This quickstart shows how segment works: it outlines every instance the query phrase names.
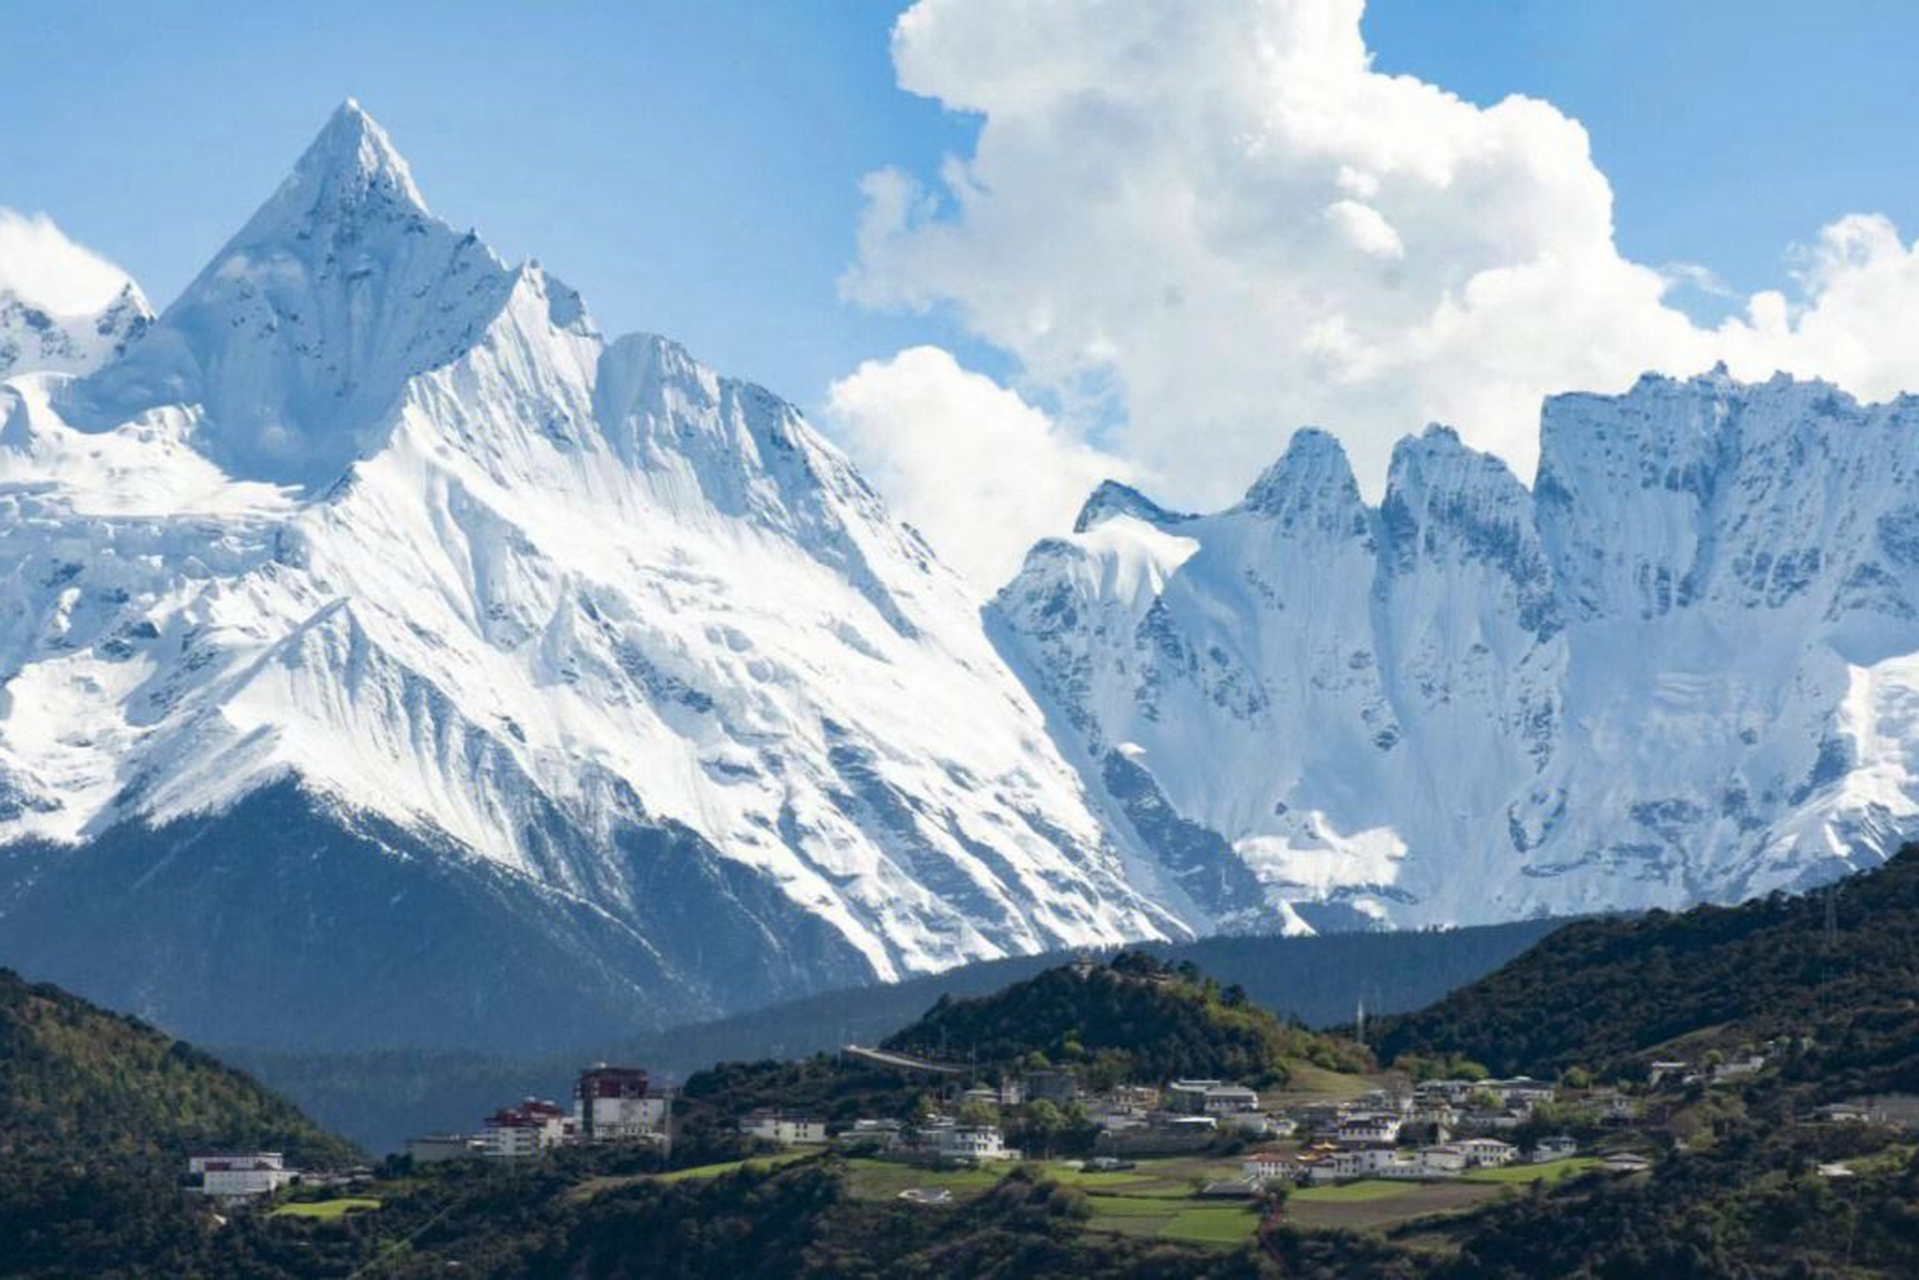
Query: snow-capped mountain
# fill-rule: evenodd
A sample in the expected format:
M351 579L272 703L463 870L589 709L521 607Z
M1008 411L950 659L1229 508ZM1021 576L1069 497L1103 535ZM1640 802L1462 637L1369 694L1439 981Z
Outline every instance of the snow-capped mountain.
M0 379L37 371L87 373L125 352L152 322L153 313L136 285L129 281L109 302L97 309L71 314L0 285Z
M965 589L794 409L760 388L719 377L663 338L603 338L576 294L531 263L514 268L431 214L383 132L351 102L330 121L286 182L138 341L89 376L17 376L0 398L0 957L216 1042L572 1044L632 1026L994 955L1182 932L1208 919L1104 824L1032 699L998 656Z
M1720 371L1684 382L1648 377L1623 396L1564 395L1548 401L1534 489L1439 426L1399 445L1381 506L1368 508L1334 439L1305 429L1235 508L1205 517L1169 512L1122 485L1096 491L1072 534L1040 543L991 609L999 642L1049 709L1083 775L1216 909L1263 902L1296 928L1380 921L1413 926L1724 899L1817 882L1878 861L1919 830L1919 398L1864 407L1824 383L1739 384Z

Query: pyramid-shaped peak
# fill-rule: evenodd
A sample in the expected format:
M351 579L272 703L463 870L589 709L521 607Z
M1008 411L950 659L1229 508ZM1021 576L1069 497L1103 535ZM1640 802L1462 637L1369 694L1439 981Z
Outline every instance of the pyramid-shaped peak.
M409 166L394 147L388 133L350 96L336 109L296 165L290 186L343 197L378 192L425 210L424 200L413 181Z
M1355 507L1359 504L1358 490L1346 452L1336 437L1321 429L1308 426L1294 432L1283 455L1253 483L1242 504L1245 509L1271 516L1318 506Z

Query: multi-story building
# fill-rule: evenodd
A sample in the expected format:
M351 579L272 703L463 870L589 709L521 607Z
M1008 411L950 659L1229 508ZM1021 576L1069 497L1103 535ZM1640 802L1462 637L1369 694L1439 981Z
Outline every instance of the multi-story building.
M646 1071L636 1068L611 1066L602 1063L581 1072L576 1082L574 1118L581 1140L591 1142L624 1141L658 1138L664 1134L669 1114L670 1096L650 1086Z
M300 1178L300 1171L286 1168L282 1154L277 1152L204 1152L191 1155L188 1161L189 1173L200 1177L200 1189L205 1195L227 1198L240 1198L270 1194Z
M1257 1110L1259 1102L1257 1091L1242 1086L1221 1084L1205 1088L1201 1102L1202 1109L1205 1114L1224 1115Z
M534 1157L553 1148L577 1140L578 1131L572 1119L553 1102L527 1098L518 1105L501 1109L486 1119L480 1138L484 1155L498 1159L517 1159Z
M1401 1118L1395 1114L1380 1112L1356 1112L1344 1118L1333 1133L1341 1144L1360 1146L1390 1145L1397 1142L1402 1125Z
M1469 1167L1498 1167L1512 1163L1519 1151L1511 1144L1492 1139L1474 1138L1460 1140L1446 1145L1446 1149L1454 1150L1462 1154Z
M825 1121L817 1118L769 1109L762 1109L749 1114L739 1127L743 1134L787 1146L825 1144L827 1140Z
M927 1135L931 1140L931 1153L941 1160L965 1161L982 1163L1018 1159L1020 1152L1005 1147L1001 1131L997 1126L985 1125L975 1126L956 1125L928 1130Z
M1222 1087L1223 1082L1215 1079L1174 1080L1162 1092L1163 1105L1167 1111L1195 1114L1203 1113L1206 1109L1206 1100L1208 1091Z

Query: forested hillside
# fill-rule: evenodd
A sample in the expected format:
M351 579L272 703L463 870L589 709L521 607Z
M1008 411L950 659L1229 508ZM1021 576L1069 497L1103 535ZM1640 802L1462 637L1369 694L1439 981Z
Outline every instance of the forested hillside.
M116 1167L154 1162L170 1165L192 1148L272 1148L305 1166L340 1164L352 1155L348 1145L319 1129L294 1106L206 1054L136 1020L105 1011L54 986L29 984L10 970L0 969L0 1162L38 1159Z
M1270 1082L1285 1078L1285 1059L1311 1059L1323 1066L1361 1065L1349 1046L1288 1023L1254 1004L1241 986L1222 986L1190 963L1170 967L1141 952L1128 952L1103 965L1060 966L986 997L941 1001L919 1021L886 1039L884 1047L952 1061L1000 1064L1024 1061L1093 1064L1096 1076L1157 1082L1181 1076Z
M328 1167L348 1162L353 1151L250 1078L136 1020L110 1013L53 986L31 984L0 968L0 1275L190 1275L207 1255L207 1212L178 1189L186 1154L197 1148L281 1150L297 1167Z
M1594 919L1566 926L1499 970L1414 1014L1384 1021L1376 1044L1383 1057L1464 1055L1498 1072L1550 1073L1574 1065L1629 1074L1680 1037L1693 1037L1701 1048L1734 1049L1775 1039L1789 1042L1787 1070L1835 1089L1919 1088L1919 848L1907 848L1882 867L1801 897L1775 895L1734 907L1701 907L1679 914L1655 912L1635 918Z

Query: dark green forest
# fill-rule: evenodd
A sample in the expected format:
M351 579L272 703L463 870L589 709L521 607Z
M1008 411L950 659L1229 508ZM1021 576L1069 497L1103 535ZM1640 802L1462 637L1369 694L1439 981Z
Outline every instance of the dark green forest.
M1644 1076L1645 1064L1685 1037L1691 1050L1729 1053L1779 1040L1794 1078L1817 1084L1830 1095L1881 1089L1919 1090L1919 849L1908 848L1881 867L1804 896L1775 895L1733 907L1704 906L1679 914L1656 912L1633 918L1592 919L1564 926L1509 964L1419 1012L1380 1021L1375 1045L1383 1058L1464 1056L1499 1072L1554 1073L1577 1064L1606 1075Z

